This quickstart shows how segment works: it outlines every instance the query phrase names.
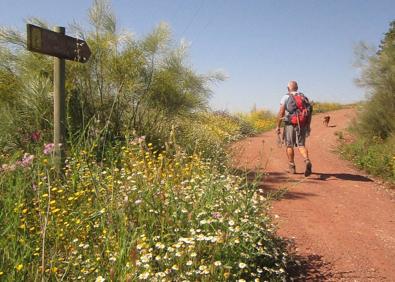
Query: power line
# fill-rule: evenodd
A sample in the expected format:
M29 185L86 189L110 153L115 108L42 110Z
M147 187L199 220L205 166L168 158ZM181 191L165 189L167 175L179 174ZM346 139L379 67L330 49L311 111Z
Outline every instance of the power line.
M181 34L181 38L182 37L184 36L186 32L190 27L193 23L202 9L204 5L205 1L206 0L201 0L200 4L198 8L195 12L193 16Z

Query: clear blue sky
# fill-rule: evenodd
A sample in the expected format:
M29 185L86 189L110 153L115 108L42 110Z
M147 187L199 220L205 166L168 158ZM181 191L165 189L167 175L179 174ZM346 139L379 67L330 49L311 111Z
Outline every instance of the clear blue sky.
M247 111L255 104L276 111L281 96L286 92L286 85L289 80L297 80L302 91L313 100L322 101L349 102L357 101L364 98L364 90L355 86L353 81L357 76L357 71L352 65L354 61L353 46L361 41L377 46L389 26L389 22L395 18L395 0L302 0L298 1L264 0L132 0L113 0L113 7L118 19L118 28L132 31L140 38L161 21L167 21L172 28L174 38L177 42L184 38L191 43L189 61L197 71L203 73L213 70L222 69L229 75L228 79L213 87L214 94L211 103L213 108L234 111ZM74 20L86 24L88 7L92 4L87 0L0 0L0 25L13 26L24 29L24 19L34 16L44 19L53 24L66 26Z

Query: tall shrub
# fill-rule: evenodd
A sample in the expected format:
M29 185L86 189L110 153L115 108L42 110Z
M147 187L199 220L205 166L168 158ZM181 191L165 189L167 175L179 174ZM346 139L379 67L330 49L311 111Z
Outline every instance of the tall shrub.
M357 125L358 132L366 136L374 137L374 136L386 139L394 133L395 129L395 121L394 117L395 109L395 37L395 21L391 22L389 31L386 33L377 53L368 56L362 69L362 74L359 83L367 89L368 93L368 100L364 106L363 110L359 116L359 121Z
M166 139L170 131L172 121L179 116L189 116L206 107L211 92L209 86L211 82L222 78L217 75L205 75L197 74L186 61L186 44L174 44L169 26L164 23L159 24L153 31L141 39L134 38L130 33L118 31L116 18L108 2L104 0L95 0L89 12L90 27L86 29L74 23L67 31L87 41L93 54L87 64L68 63L66 72L67 112L68 132L70 136L80 136L82 131L88 137L100 138L104 143L121 138L131 130L140 135L145 135L152 140ZM48 56L27 52L25 48L25 33L3 27L0 31L0 106L1 110L0 127L3 133L0 137L0 145L11 144L15 147L23 147L23 142L17 140L19 136L28 136L31 132L41 130L50 137L52 125L52 59ZM32 23L47 28L51 28L42 21L33 18ZM86 131L88 125L95 130Z

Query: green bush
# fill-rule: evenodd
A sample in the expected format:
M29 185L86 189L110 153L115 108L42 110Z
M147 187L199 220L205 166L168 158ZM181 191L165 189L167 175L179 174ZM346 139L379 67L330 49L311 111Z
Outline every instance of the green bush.
M103 142L99 146L104 148L108 142L113 143L134 131L157 143L168 138L172 123L181 117L189 116L193 119L194 114L206 109L211 92L209 87L211 83L223 79L220 74L206 75L198 74L191 68L186 60L186 47L181 43L178 47L173 43L169 26L164 23L159 24L153 31L141 39L132 38L128 32L117 32L115 17L107 1L95 1L89 12L90 28L86 29L73 24L71 30L87 41L92 53L90 60L84 64L68 62L66 72L67 116L67 130L69 135L93 134L85 137L95 139L104 132L100 137ZM43 136L50 137L52 125L52 61L50 57L26 51L25 35L19 31L1 28L0 33L0 117L0 147L4 147L25 149L31 133L40 131ZM32 20L34 24L49 28L42 21ZM96 128L89 132L84 129L93 123Z
M362 74L359 80L360 85L365 87L369 93L367 101L362 104L355 123L352 128L353 132L357 137L355 142L349 145L345 145L343 149L348 157L352 159L357 165L371 173L393 181L395 180L394 163L395 149L395 118L394 120L395 106L394 92L395 86L395 46L393 43L395 36L395 20L390 25L390 29L385 35L377 52L373 54L367 54L365 53L361 55L362 60L361 64L362 70Z
M251 125L255 132L263 132L274 128L276 125L277 118L276 117L273 113L267 110L258 110L254 108L253 110L252 110L248 113L238 113L237 116L246 123Z
M365 170L370 174L382 177L390 181L395 182L395 138L389 139L384 141L378 137L371 139L361 138L350 144L343 144L341 147L341 153L347 158L351 160L359 167Z
M362 75L359 81L360 85L365 87L368 92L368 101L364 103L356 125L357 132L361 135L373 137L377 136L383 139L390 137L395 133L395 121L394 117L395 107L394 91L395 87L395 45L392 43L395 35L395 20L390 25L390 30L386 33L378 52L370 55L365 55L366 59L362 63Z

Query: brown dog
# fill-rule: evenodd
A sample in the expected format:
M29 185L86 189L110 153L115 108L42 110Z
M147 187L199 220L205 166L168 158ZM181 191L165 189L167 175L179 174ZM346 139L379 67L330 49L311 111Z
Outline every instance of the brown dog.
M326 116L325 116L323 120L323 124L327 127L328 127L330 119L330 116L328 115Z

